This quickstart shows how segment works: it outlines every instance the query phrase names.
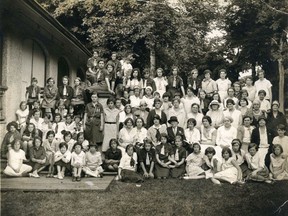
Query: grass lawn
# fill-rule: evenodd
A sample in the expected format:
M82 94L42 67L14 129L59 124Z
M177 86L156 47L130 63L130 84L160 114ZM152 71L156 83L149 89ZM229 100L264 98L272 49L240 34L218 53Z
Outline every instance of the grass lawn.
M170 179L166 180L153 180L147 181L139 187L131 183L125 183L113 181L108 191L104 192L81 192L77 191L65 192L22 192L18 191L8 192L1 192L1 215L6 216L15 215L48 215L52 216L57 215L84 215L88 216L93 215L103 215L108 216L121 215L125 216L130 215L147 215L151 216L158 215L217 215L221 216L226 215L232 216L249 215L257 216L274 215L288 215L288 202L281 208L281 212L275 212L288 198L288 181L278 182L272 185L261 183L247 183L242 186L231 185L225 183L220 186L214 185L208 180L185 180Z

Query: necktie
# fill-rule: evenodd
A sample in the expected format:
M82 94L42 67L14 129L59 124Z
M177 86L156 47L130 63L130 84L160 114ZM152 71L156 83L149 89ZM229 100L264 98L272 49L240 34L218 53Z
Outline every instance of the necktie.
M196 81L194 79L192 88L195 90L196 90Z
M175 161L179 161L179 154L178 147L175 152Z
M156 140L159 141L161 140L161 136L160 132L158 128L154 128L156 129Z
M150 161L149 154L147 151L146 156L146 165L150 165Z

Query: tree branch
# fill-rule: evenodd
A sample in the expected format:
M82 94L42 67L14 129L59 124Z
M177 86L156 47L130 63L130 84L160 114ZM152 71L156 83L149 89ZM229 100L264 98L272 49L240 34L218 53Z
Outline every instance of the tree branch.
M286 15L288 15L288 12L282 11L277 9L273 7L264 1L262 0L260 1L265 4L267 7L276 12L279 13Z

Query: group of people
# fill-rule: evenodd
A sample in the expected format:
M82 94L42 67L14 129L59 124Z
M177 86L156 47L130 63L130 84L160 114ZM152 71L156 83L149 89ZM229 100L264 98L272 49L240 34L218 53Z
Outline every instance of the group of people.
M237 81L233 83L229 80L225 69L219 70L219 77L216 81L211 78L212 72L208 70L203 71L204 79L199 78L197 69L193 69L186 82L181 78L177 67L172 68L171 75L166 77L162 68L156 69L156 77L152 78L149 70L142 71L131 66L131 56L119 61L116 53L112 53L110 61L105 62L95 51L93 57L89 59L87 65L86 80L75 78L73 87L69 85L69 77L62 77L63 85L56 87L54 79L49 77L43 91L43 99L41 99L41 89L37 84L37 78L33 78L31 84L27 89L26 100L21 102L19 108L16 112L17 120L9 123L1 148L1 156L8 159L7 166L3 173L9 176L24 176L39 177L39 172L48 167L48 176L63 179L65 175L72 174L72 181L80 181L82 176L102 177L104 171L117 172L117 179L124 181L141 182L147 178L175 178L192 179L209 178L216 184L225 181L231 183L242 183L246 180L269 182L288 179L288 150L287 121L285 115L279 111L279 102L272 100L272 84L266 79L264 70L258 71L258 80L253 84L253 77L246 77L244 82ZM99 92L109 92L111 96L107 100L106 105L98 102Z

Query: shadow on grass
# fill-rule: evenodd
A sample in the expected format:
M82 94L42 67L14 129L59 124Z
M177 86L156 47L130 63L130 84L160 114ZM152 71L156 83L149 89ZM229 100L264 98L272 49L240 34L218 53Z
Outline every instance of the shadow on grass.
M248 183L241 186L226 184L219 185L214 185L208 180L188 180L190 181L171 179L166 180L153 180L147 181L139 187L131 183L125 183L113 181L107 192L82 192L78 191L62 192L23 192L19 191L9 192L1 192L1 215L10 216L15 215L65 215L69 214L82 215L103 215L107 216L121 215L125 216L132 215L189 215L221 215L238 216L243 215L247 216L251 215L256 216L274 215L281 216L288 215L288 202L283 206L280 212L275 212L288 198L288 182L277 182L273 185L258 183Z

